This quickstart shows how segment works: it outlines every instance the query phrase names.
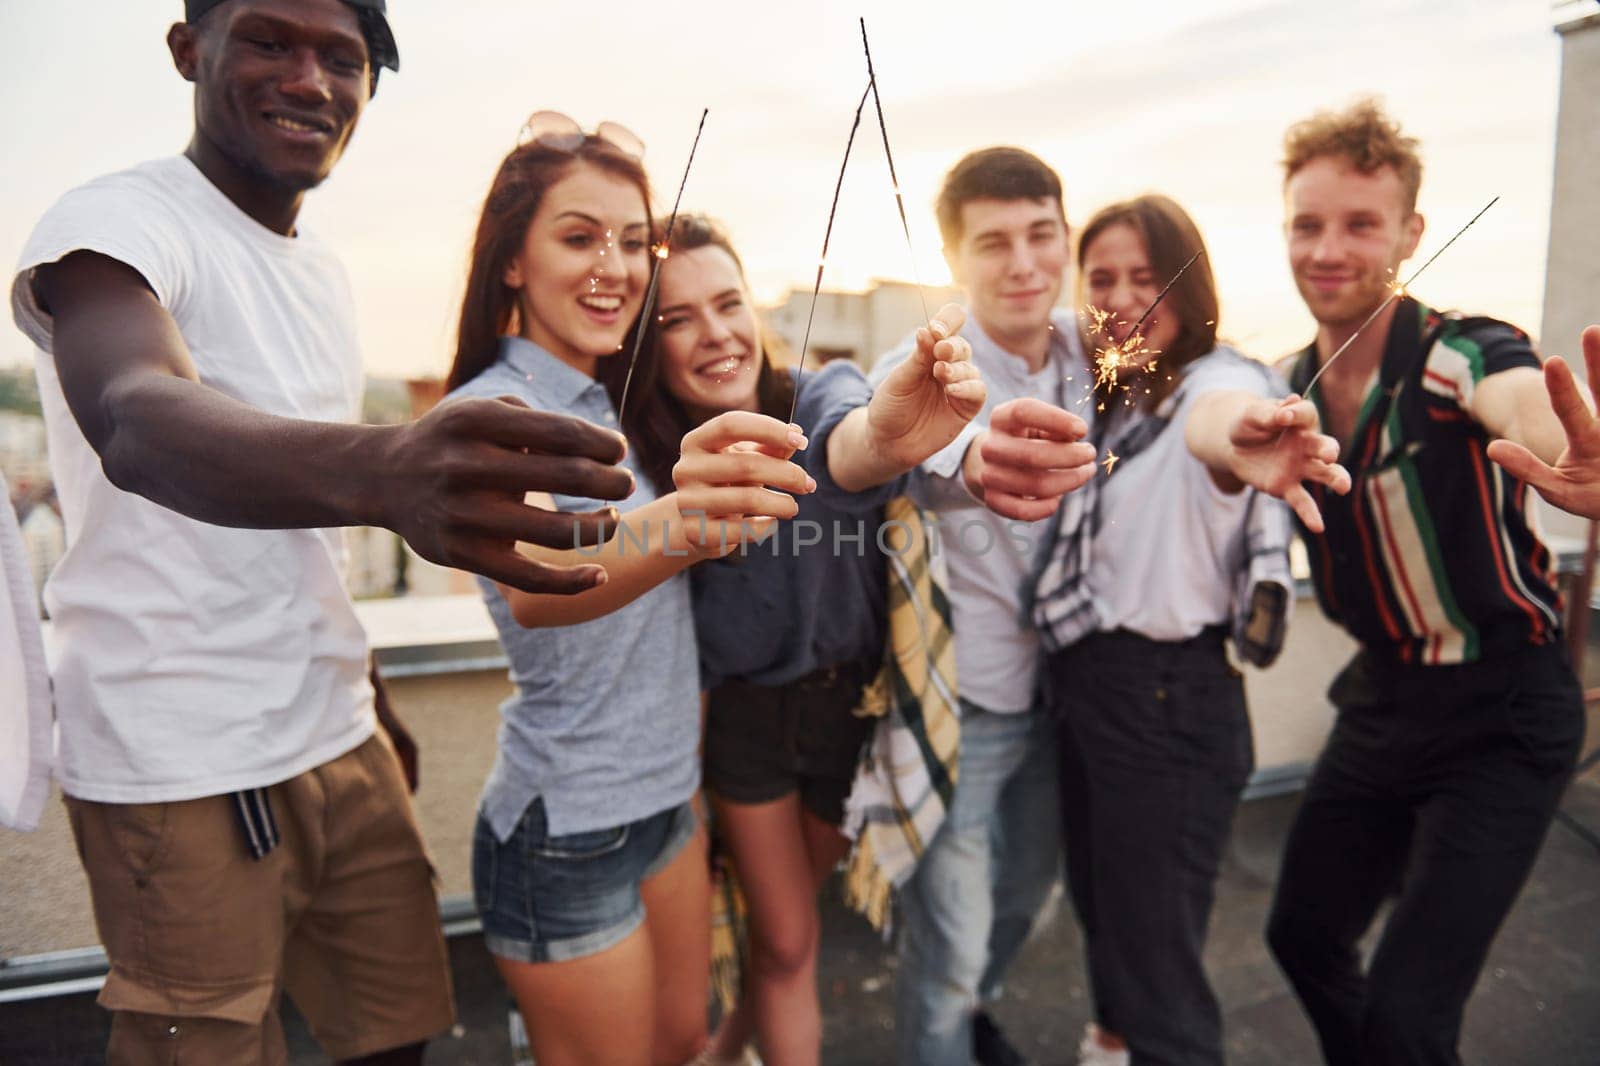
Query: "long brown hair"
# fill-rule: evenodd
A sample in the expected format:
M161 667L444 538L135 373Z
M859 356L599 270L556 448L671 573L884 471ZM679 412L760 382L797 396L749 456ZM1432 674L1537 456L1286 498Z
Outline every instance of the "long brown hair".
M475 378L496 360L501 336L516 331L518 292L504 283L505 270L523 244L530 225L547 190L565 177L579 161L632 182L640 189L649 219L651 191L641 162L604 139L590 135L571 150L531 141L512 150L500 164L485 199L477 227L459 317L455 354L445 387L452 390ZM633 329L623 349L631 352Z
M1189 259L1205 247L1200 231L1189 215L1174 200L1159 194L1147 194L1104 207L1095 213L1083 229L1077 249L1079 304L1083 304L1086 279L1083 271L1086 254L1095 239L1108 228L1121 224L1131 226L1142 240L1152 272L1163 286L1179 273ZM1177 370L1216 348L1219 304L1208 254L1201 254L1162 299L1162 310L1179 318L1179 333L1170 347L1158 355L1159 371L1151 375L1149 397L1140 389L1134 391L1148 409L1156 407L1171 391ZM1085 351L1094 351L1094 338L1085 338Z
M681 438L697 423L662 383L662 342L659 315L653 313L642 326L646 332L623 420L623 428L643 470L661 493L672 490L671 470L679 456ZM761 361L756 386L758 411L781 420L787 418L795 390L786 347L757 317ZM679 214L673 225L668 254L680 254L708 246L722 249L734 262L748 301L749 295L743 264L722 226L701 214ZM624 358L603 361L598 376L606 386L617 404L628 369ZM665 232L658 224L653 243L660 245L665 239Z

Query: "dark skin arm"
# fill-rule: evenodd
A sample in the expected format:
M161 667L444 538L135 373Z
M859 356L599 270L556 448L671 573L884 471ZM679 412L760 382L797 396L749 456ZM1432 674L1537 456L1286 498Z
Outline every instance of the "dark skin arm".
M419 786L419 748L413 736L395 711L375 662L370 667L370 680L374 690L376 715L379 725L388 736L393 745L401 766L408 790L415 795Z
M217 525L265 529L373 525L396 531L422 556L442 565L467 569L528 592L575 594L606 579L599 565L556 566L525 558L513 549L518 541L565 549L586 544L606 541L615 529L615 510L563 515L524 503L529 491L562 493L600 499L623 499L633 490L632 476L617 465L626 450L621 435L565 416L532 411L516 399L472 399L443 405L412 424L379 427L317 422L273 416L203 385L176 324L136 270L96 253L78 252L35 272L35 293L54 318L54 357L69 408L113 484L190 517Z

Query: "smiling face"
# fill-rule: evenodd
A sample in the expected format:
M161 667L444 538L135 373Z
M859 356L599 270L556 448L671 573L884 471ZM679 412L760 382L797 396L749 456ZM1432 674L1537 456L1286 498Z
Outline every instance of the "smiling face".
M593 377L597 358L616 353L638 314L649 269L649 218L643 193L635 182L579 160L545 191L519 249L503 273L504 284L517 291L522 335Z
M202 17L197 25L179 24L168 34L169 45L179 72L195 84L196 139L247 181L295 194L314 187L326 178L345 149L369 96L371 68L367 49L355 11L340 0L233 0Z
M1058 199L968 199L960 208L960 236L955 246L944 249L954 280L966 289L972 313L986 334L1014 351L1033 343L1050 325L1049 315L1060 295L1069 262L1067 231Z
M1340 156L1318 156L1295 171L1285 184L1286 230L1289 260L1297 288L1313 316L1322 326L1352 326L1362 321L1390 296L1399 266L1414 253L1423 229L1422 215L1408 210L1403 182L1393 166L1383 166L1368 174L1356 169Z
M1084 293L1090 305L1109 316L1104 329L1112 341L1123 343L1139 318L1158 296L1164 283L1154 272L1144 239L1132 224L1120 223L1108 226L1093 236L1092 241L1082 251ZM1143 347L1154 355L1171 348L1181 330L1176 313L1163 314L1165 304L1154 312L1141 329L1144 337Z
M658 315L662 382L667 391L691 412L712 414L732 410L758 410L757 385L762 356L757 319L737 263L724 249L711 244L674 254L662 263L659 281Z

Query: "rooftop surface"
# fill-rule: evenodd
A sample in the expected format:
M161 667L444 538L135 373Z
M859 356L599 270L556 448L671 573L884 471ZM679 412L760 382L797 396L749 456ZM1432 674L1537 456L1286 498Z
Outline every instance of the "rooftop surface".
M1468 1010L1462 1049L1465 1062L1487 1066L1594 1066L1600 1055L1600 836L1600 770L1589 770L1570 790L1563 810L1576 826L1560 821L1552 828L1533 875L1497 942ZM1235 1066L1287 1066L1318 1061L1311 1029L1265 949L1261 934L1284 836L1299 799L1292 794L1242 804L1221 876L1207 962L1225 1011L1229 1062ZM893 954L865 922L842 908L831 890L826 896L820 982L826 1029L823 1061L831 1066L880 1066L893 1061ZM998 1014L1006 1030L1038 1066L1070 1063L1089 1012L1078 931L1067 907L1060 905L1022 954ZM47 1002L0 1005L0 1063L15 1066L98 1063L107 1022L87 994ZM476 935L452 940L461 1019L456 1033L432 1044L427 1061L434 1065L510 1063L505 994ZM291 1023L294 1063L326 1062L298 1024Z

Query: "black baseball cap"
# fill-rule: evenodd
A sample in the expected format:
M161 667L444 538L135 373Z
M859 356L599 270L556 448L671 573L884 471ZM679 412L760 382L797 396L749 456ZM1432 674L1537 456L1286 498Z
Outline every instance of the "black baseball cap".
M348 6L355 9L374 68L385 67L395 71L399 70L398 48L386 17L386 0L341 0ZM226 0L185 0L185 20L192 24Z

